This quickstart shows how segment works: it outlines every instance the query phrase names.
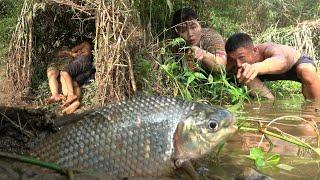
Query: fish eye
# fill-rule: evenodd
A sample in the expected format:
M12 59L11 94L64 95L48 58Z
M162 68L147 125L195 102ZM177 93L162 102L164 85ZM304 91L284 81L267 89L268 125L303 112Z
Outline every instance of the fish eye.
M209 121L209 125L208 123L209 129L213 129L211 130L216 131L217 130L219 126L217 122L218 121L211 120L213 121Z

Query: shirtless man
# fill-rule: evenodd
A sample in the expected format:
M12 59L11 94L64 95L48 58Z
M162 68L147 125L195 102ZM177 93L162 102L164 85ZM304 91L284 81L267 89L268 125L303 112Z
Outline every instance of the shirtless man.
M264 86L261 80L293 80L302 83L302 92L305 98L305 99L316 100L320 100L320 81L317 75L316 66L313 60L306 55L299 52L292 47L289 46L271 43L266 43L254 45L250 36L244 33L238 33L231 36L226 43L226 51L228 55L228 61L236 66L237 70L237 79L242 83L246 84L251 89L256 91L259 90L262 95L270 99L274 98L270 90Z
M191 70L195 70L193 66L194 62L199 63L205 69L209 71L215 71L220 72L221 68L225 66L227 61L226 58L226 53L224 49L225 44L223 39L221 35L212 29L208 28L202 28L198 20L198 17L196 13L193 9L187 7L179 10L174 13L173 18L172 25L174 28L176 33L186 41L187 45L191 46L192 53L194 57L194 60L192 57L191 62L187 62Z

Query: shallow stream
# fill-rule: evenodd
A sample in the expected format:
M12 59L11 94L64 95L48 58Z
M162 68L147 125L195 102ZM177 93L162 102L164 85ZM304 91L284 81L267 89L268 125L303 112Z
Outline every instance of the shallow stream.
M268 136L273 145L271 153L280 154L280 163L294 167L290 171L275 167L261 168L256 168L253 161L242 155L249 155L250 148L260 147L266 151L270 150L270 143L264 138L261 142L262 134L258 132L240 131L229 140L223 150L219 165L210 167L210 172L224 178L244 177L246 179L262 179L270 177L276 179L320 179L320 157L310 149L303 148L279 139ZM257 127L261 126L269 130L270 128L266 128L267 124L274 120L270 126L276 128L285 133L287 133L307 142L314 147L317 147L317 131L309 124L315 124L319 125L320 121L320 113L319 111L320 105L312 102L306 102L301 99L288 99L284 100L256 102L244 105L243 109L236 112L237 119L244 122L244 127L249 122Z

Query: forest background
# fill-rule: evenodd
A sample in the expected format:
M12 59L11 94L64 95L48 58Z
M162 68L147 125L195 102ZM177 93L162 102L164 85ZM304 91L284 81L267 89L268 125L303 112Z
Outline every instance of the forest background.
M130 1L122 1L130 10L130 17L137 33L136 46L132 48L129 55L132 61L134 81L131 77L130 89L132 93L125 93L118 100L136 93L145 92L155 94L179 96L188 99L207 101L217 104L233 104L250 100L247 89L228 80L225 73L209 74L202 72L193 72L181 67L179 61L183 61L184 55L178 60L171 50L178 46L187 49L181 39L173 37L171 22L173 11L188 6L193 8L198 12L202 26L215 29L226 39L235 32L246 32L252 35L256 43L270 41L294 46L314 57L319 65L320 47L320 2L305 0L204 0L197 1L185 0L160 0L156 1L148 0L132 0ZM42 60L44 55L58 42L68 43L55 37L60 34L69 35L71 31L75 34L83 32L84 21L78 21L71 18L80 12L75 8L68 8L63 4L50 4L41 10L34 13L34 34L38 41L33 41L34 45L32 52L34 66L32 80L26 87L16 89L13 83L11 92L15 92L15 99L19 96L21 100L32 102L34 106L51 110L52 106L44 105L43 101L49 94L45 69L48 62ZM7 78L6 74L12 41L12 36L22 15L22 11L25 1L21 0L0 0L0 53L1 79ZM288 81L280 81L276 82L268 82L267 86L275 92L277 97L284 97L293 96L301 98L299 83ZM103 98L95 98L99 83L99 77L94 83L86 84L83 89L84 94L82 100L84 107L88 107L108 103L107 99L113 100L118 98L110 98L106 93ZM59 24L52 24L50 19L46 19L49 14L54 14L54 18L59 20ZM69 1L79 5L89 1L75 0ZM87 36L92 36L94 31L88 31ZM92 28L92 23L88 23L88 28ZM52 29L48 35L48 28ZM124 89L129 86L120 86Z

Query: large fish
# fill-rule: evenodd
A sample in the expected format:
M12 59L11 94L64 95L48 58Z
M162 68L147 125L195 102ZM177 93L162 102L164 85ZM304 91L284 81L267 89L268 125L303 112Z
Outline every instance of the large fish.
M45 140L32 154L42 160L55 163L65 168L87 170L95 170L108 172L112 175L120 177L128 177L135 176L152 177L167 176L174 172L175 168L183 168L191 177L196 178L195 172L189 160L199 158L212 151L215 146L235 131L234 118L230 112L220 107L215 107L201 103L196 103L168 97L138 97L129 101L125 101L113 104L81 114L77 122L67 126L55 134Z

